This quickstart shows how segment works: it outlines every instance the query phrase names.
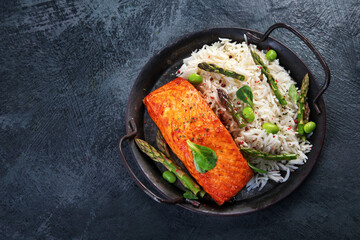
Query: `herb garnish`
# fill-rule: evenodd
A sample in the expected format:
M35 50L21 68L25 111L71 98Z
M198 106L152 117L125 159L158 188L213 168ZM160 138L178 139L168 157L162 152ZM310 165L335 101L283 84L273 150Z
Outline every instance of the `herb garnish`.
M240 88L236 93L237 98L241 100L246 103L248 103L253 109L253 96L251 88L248 86L244 86Z
M188 190L184 193L183 194L184 198L189 199L198 199L198 197L192 192Z
M193 159L196 170L201 173L204 173L212 169L216 166L217 158L216 153L211 149L207 147L195 144L189 140L186 141L188 145L192 151L193 155Z
M265 173L267 173L267 171L257 168L252 165L248 162L249 167L254 171L262 174Z
M292 100L293 100L294 104L297 104L298 99L299 101L299 96L297 92L296 88L294 84L292 84L289 89L288 95L289 95Z

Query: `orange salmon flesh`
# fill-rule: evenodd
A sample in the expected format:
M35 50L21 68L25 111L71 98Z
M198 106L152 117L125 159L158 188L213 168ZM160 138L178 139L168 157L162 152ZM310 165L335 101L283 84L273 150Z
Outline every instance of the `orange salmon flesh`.
M228 131L192 84L182 78L176 78L176 79L159 88L147 95L143 101L148 111L150 116L160 130L170 148L183 163L189 172L208 194L215 200L218 205L221 205L237 194L253 176L252 172ZM217 158L217 162L215 167L205 173L201 173L197 171L194 164L192 152L186 142L188 140L199 145L205 146L215 151Z

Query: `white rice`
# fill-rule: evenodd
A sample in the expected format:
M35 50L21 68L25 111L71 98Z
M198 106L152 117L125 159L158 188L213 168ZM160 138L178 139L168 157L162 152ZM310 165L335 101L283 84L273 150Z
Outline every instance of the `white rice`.
M287 181L291 173L296 170L298 165L302 165L306 162L307 158L305 154L311 150L311 145L309 141L304 142L297 136L295 119L297 114L297 107L292 101L287 93L290 86L295 83L286 70L280 65L277 59L271 62L266 60L264 52L257 50L255 45L248 45L244 42L240 43L233 42L229 39L225 39L219 38L220 41L210 45L204 45L201 49L194 51L190 57L183 60L183 64L177 73L177 75L187 79L190 74L197 73L201 75L203 79L203 83L196 87L212 109L224 122L227 128L232 135L238 147L255 148L258 150L274 154L281 154L296 153L297 159L289 161L272 161L260 159L250 159L250 163L257 168L268 171L268 173L260 174L256 173L246 186L248 190L259 188L260 191L270 179L276 182L283 182ZM240 128L232 118L231 114L220 104L217 93L217 89L222 89L230 96L239 113L248 105L236 98L236 91L246 84L252 88L255 118L252 123L247 123L246 127ZM287 104L285 107L281 107L277 99L261 71L259 66L255 65L250 53L249 48L253 49L259 54L263 61L268 67L271 73L276 80L280 91L285 97ZM220 74L207 72L200 69L196 66L202 62L213 63L220 67L245 75L245 81L242 82ZM276 134L267 134L262 128L262 124L266 122L274 123L279 127L280 131Z

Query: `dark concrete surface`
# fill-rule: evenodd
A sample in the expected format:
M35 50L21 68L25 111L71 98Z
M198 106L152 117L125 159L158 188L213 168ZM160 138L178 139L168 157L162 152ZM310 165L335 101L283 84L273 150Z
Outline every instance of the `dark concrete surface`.
M0 239L360 239L360 152L359 135L360 105L359 0L321 1L189 1L55 1L30 0L26 1L0 1L0 230ZM291 195L275 205L259 212L239 217L213 217L192 213L179 207L158 204L145 195L130 178L119 160L116 149L117 141L125 132L124 121L127 101L132 84L145 63L162 48L184 34L206 28L226 26L249 28L263 32L275 22L284 22L296 28L311 40L326 60L332 72L332 82L324 97L327 109L327 129L325 143L317 164L305 182ZM314 56L292 35L280 30L273 35L297 52L308 63L321 84L324 75Z

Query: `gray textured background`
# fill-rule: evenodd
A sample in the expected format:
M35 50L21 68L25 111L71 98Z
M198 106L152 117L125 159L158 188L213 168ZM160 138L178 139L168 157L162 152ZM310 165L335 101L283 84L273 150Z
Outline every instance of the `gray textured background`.
M360 10L358 0L282 1L119 1L53 1L30 0L26 1L1 1L0 6L0 188L0 239L262 239L360 239L359 149L360 92L359 28ZM296 28L311 40L326 60L332 72L332 82L324 97L327 109L327 131L324 147L317 164L306 181L290 196L268 209L245 216L227 218L198 215L175 206L161 205L152 201L133 182L119 161L116 149L117 140L125 133L124 120L127 100L132 84L145 63L162 48L184 34L206 28L223 26L249 28L263 32L275 22L284 22ZM313 55L294 37L280 29L273 36L292 48L306 61L321 83L324 73Z

